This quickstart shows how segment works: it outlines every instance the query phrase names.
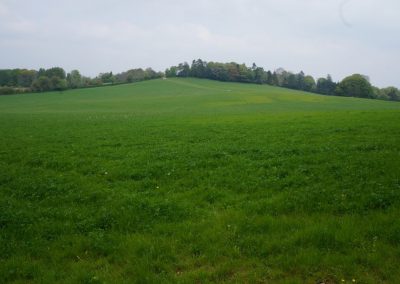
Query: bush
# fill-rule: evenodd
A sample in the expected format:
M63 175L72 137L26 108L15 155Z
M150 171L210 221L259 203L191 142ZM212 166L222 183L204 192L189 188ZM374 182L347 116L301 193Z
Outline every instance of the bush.
M0 95L6 95L15 94L15 92L14 88L10 87L0 87Z

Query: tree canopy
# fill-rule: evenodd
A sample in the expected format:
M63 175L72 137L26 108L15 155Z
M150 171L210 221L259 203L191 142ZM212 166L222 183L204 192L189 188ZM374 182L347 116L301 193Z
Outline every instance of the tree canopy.
M392 87L381 89L374 87L369 83L368 77L364 75L356 74L347 77L338 83L334 82L329 74L326 78L318 78L316 81L313 76L306 74L302 71L298 73L294 73L281 68L271 71L257 66L254 62L250 68L244 64L240 64L233 62L226 63L214 62L207 62L200 59L193 60L191 66L185 62L178 65L168 68L165 72L166 77L189 77L204 78L222 81L250 83L266 84L310 92L326 95L350 96L364 98L374 98L400 101L400 92L397 88Z
M18 69L6 69L0 70L0 95L27 92L62 91L66 89L83 88L97 86L130 83L165 77L192 77L231 82L265 84L327 95L350 96L364 98L374 98L395 101L400 101L400 91L394 87L380 89L371 85L367 76L359 74L354 74L345 78L339 82L334 82L329 74L324 78L315 78L303 72L295 73L279 68L274 71L268 70L258 66L254 62L250 67L234 62L223 63L217 62L207 62L201 59L192 60L191 64L184 62L166 69L165 73L155 71L151 68L142 69L142 68L131 69L120 73L104 72L93 78L82 76L78 70L73 70L67 74L62 67L54 67L47 69L42 68L38 70Z
M354 74L352 75L347 77L342 80L338 85L335 91L337 95L342 96L347 96L365 98L374 98L374 94L372 86L369 82L365 76L358 74Z

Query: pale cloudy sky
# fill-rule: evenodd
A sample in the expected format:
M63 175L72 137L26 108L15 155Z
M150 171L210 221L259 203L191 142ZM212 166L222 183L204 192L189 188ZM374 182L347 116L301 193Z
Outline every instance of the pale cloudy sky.
M137 67L152 67L158 71L181 62L199 58L209 61L253 63L271 70L281 67L294 72L303 71L316 77L330 73L336 81L356 72L369 75L372 83L380 87L392 85L400 87L400 0L182 0L116 0L112 1L96 0L0 0L0 68L32 68L60 66L67 70L78 69L84 74L92 76L105 71L118 72Z

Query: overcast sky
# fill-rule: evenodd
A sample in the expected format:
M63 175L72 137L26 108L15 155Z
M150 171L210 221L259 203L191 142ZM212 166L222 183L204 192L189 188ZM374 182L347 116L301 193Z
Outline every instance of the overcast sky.
M78 69L84 74L92 76L105 71L118 72L137 67L152 67L158 71L181 62L199 58L208 61L251 63L256 62L258 66L273 70L281 67L294 72L303 71L316 77L332 74L334 80L339 80L348 74L359 73L369 75L372 83L380 87L392 85L400 88L400 0L181 0L114 0L78 0L59 1L51 0L0 0L0 68L34 68L60 66L67 70Z

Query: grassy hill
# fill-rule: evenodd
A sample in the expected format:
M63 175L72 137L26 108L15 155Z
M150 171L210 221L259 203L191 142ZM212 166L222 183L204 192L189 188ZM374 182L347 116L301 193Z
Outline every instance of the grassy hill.
M0 278L2 282L79 283L204 283L208 282L323 283L375 283L398 283L400 279L400 136L400 103L350 98L322 96L273 87L192 79L150 80L135 84L52 93L0 97Z

